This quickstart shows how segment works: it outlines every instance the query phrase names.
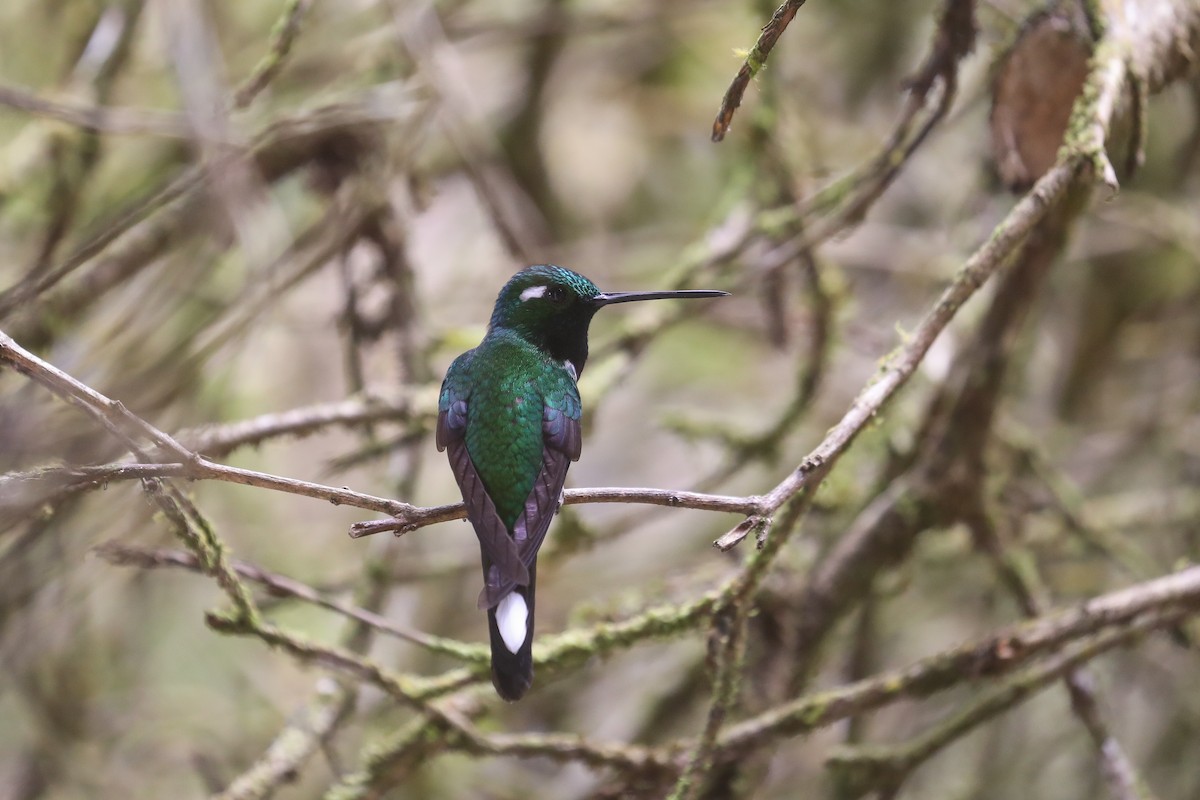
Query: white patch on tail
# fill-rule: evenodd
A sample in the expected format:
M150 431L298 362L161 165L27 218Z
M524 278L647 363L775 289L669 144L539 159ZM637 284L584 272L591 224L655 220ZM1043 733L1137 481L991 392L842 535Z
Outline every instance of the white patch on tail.
M496 619L500 634L508 650L512 653L516 654L525 641L528 615L527 605L523 597L516 591L512 591L501 600L496 609Z

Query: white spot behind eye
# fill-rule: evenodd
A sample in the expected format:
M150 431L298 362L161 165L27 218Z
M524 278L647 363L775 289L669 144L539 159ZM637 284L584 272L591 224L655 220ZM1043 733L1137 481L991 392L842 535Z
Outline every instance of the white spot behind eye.
M572 361L568 359L563 361L563 365L566 369L574 381L578 382L578 374L575 366Z
M547 286L543 285L538 285L529 287L522 291L519 297L520 301L527 301L534 298L540 298L544 296L547 290Z

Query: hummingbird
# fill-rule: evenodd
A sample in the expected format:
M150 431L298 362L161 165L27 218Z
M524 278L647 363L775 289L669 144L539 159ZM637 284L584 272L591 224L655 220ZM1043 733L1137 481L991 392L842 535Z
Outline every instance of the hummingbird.
M490 641L492 682L500 697L511 702L520 699L533 683L532 655L537 555L552 520L561 505L564 482L569 465L580 458L582 405L577 383L588 358L588 329L595 312L609 304L672 298L707 298L728 295L724 291L694 290L605 293L584 276L556 265L535 265L517 272L500 291L482 344L454 359L441 386L435 441L439 451L445 450L480 546L484 584L476 605L487 612Z

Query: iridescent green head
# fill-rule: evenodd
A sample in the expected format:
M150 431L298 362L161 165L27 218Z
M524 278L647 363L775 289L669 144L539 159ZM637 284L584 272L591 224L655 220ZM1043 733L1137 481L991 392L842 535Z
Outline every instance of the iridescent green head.
M655 299L713 297L728 294L720 291L695 290L644 292L604 293L589 279L568 269L552 265L537 265L521 270L501 289L495 305L488 333L503 330L512 331L576 373L581 373L587 357L587 333L592 318L598 309L608 304Z
M556 318L576 314L584 314L589 319L598 307L591 304L591 299L601 294L599 288L586 277L566 269L551 265L536 265L522 270L512 277L499 292L490 325L529 333L543 325L552 323Z

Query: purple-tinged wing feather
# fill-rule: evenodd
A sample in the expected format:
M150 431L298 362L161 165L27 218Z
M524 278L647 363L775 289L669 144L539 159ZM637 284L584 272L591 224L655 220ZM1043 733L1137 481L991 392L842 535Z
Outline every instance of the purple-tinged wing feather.
M487 581L489 588L493 583L493 572L496 585L528 584L529 578L528 567L522 558L517 544L509 534L472 462L465 442L466 402L458 399L446 410L439 413L435 437L438 448L448 450L449 460L466 506L467 516L473 527L483 551L492 566ZM494 605L504 596L485 589L488 599L495 598L489 605Z
M462 441L465 436L467 417L467 405L465 400L447 398L446 407L439 411L435 432L435 443L439 452L445 450L452 441Z
M514 536L522 562L527 566L532 565L543 542L550 524L558 509L558 504L569 463L567 455L548 447L543 450L543 464L532 490L526 501L524 511L514 526Z
M543 455L541 468L525 504L523 512L514 525L513 536L523 564L531 570L557 510L570 462L578 459L580 453L581 433L579 420L547 405L543 421ZM490 574L479 600L480 606L494 606L521 581L502 579L494 582Z

